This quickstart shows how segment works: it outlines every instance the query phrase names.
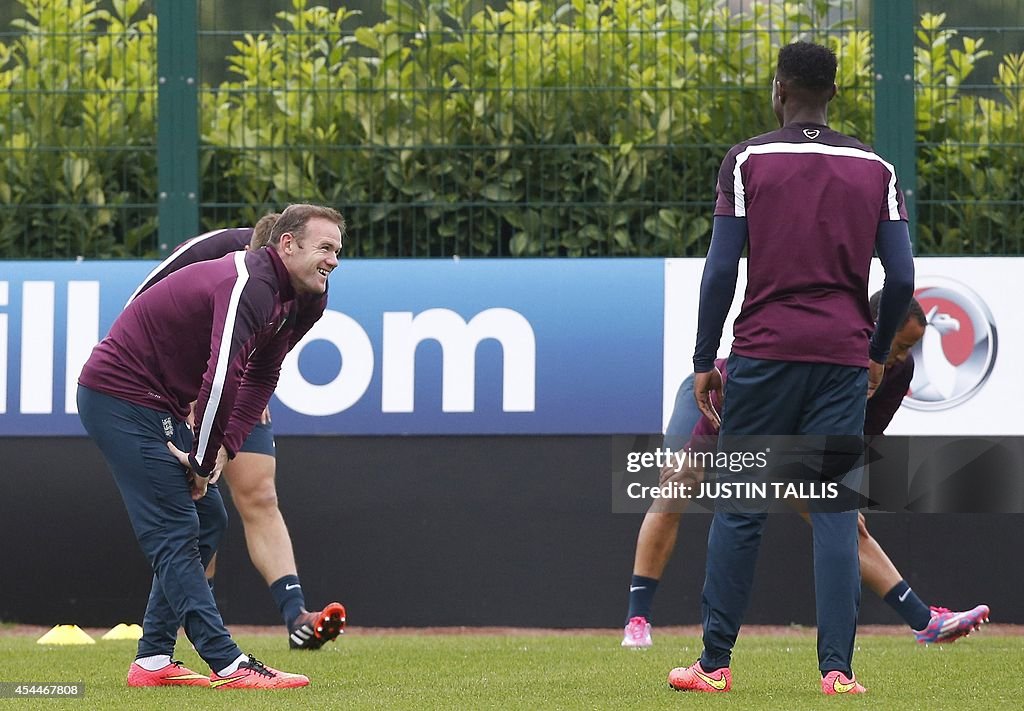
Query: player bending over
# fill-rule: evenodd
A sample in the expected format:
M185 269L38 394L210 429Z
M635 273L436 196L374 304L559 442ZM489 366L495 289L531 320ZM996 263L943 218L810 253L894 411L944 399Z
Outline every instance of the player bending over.
M273 428L268 407L235 456L225 467L224 472L235 505L242 519L247 546L251 560L266 582L284 621L291 649L315 650L344 632L347 611L339 602L332 602L320 610L308 612L297 570L292 542L279 506L275 482L276 460ZM242 250L258 250L267 245L280 214L271 213L260 219L254 228L221 229L187 240L150 273L130 298L128 303L167 276L190 264L217 258ZM321 316L327 304L327 291L323 294L297 298L297 317L284 324L293 346ZM207 567L207 576L212 587L216 564L216 554Z
M912 630L916 640L921 643L949 643L969 634L988 618L989 608L984 604L967 611L954 612L942 607L928 606L917 596L866 527L865 517L861 514L858 519L860 569L863 582L898 613ZM646 515L638 536L632 577L629 589L629 609L621 647L637 649L652 646L651 611L656 590L676 543L679 522L688 502L682 499L669 503L657 498ZM913 299L907 319L893 340L882 384L867 403L864 430L865 436L882 435L897 411L909 387L914 371L913 347L923 336L927 321L921 306ZM713 448L714 430L696 407L692 393L692 375L682 383L677 395L675 407L666 431L665 444L672 449L696 449L706 442ZM683 474L689 484L697 483L703 477L703 472L692 470ZM872 317L876 319L880 295L878 291L870 300ZM725 359L716 362L726 379ZM680 440L688 435L691 440L680 448ZM810 524L809 514L802 512L804 519ZM674 474L670 468L664 475Z
M139 543L154 573L136 658L129 669L128 686L205 686L221 689L281 689L309 685L307 676L277 671L240 650L225 626L205 573L227 525L227 513L216 483L228 460L234 457L266 408L278 380L282 361L296 342L285 324L297 322L298 301L323 299L329 275L338 264L345 219L335 210L313 205L291 205L274 224L268 248L234 253L182 268L133 298L86 361L79 378L78 410L85 429L103 453L120 492ZM212 673L208 677L189 670L172 658L180 626ZM192 410L195 430L185 423Z

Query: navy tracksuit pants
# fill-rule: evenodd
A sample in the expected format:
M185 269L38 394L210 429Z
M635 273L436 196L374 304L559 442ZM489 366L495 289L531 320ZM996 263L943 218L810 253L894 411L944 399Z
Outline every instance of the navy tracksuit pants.
M719 445L728 447L728 435L862 435L866 403L867 371L859 367L753 359L735 355L729 357ZM706 669L727 666L748 605L766 513L720 510L715 513L709 533L706 576L702 597L703 647L701 662ZM858 554L857 510L826 514L811 508L819 667L823 674L834 669L850 674L861 588Z
M138 657L173 653L178 627L182 627L204 661L217 672L242 654L225 628L204 571L216 550L227 523L227 514L218 487L210 486L205 497L193 502L183 467L165 446L169 440L186 453L191 448L192 436L186 425L165 413L78 386L78 410L86 430L100 448L114 476L141 547L155 574L143 625L144 634L138 645Z

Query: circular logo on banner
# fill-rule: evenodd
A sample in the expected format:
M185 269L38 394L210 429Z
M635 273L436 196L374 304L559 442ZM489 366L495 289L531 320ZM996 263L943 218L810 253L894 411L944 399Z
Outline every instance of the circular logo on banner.
M902 402L911 409L927 411L951 408L971 398L984 384L992 372L997 353L997 331L991 312L982 299L970 287L951 279L940 277L931 277L921 280L925 285L916 290L915 297L923 308L928 324L924 336L911 350L916 365L909 393Z

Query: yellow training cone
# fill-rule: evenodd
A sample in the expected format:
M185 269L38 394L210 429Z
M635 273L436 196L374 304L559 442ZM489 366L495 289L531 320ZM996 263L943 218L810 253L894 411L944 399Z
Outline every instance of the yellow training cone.
M66 645L95 644L95 640L90 637L89 635L76 625L57 625L37 640L38 644Z
M103 640L137 640L141 639L143 632L142 627L137 624L132 624L120 623L104 634L101 638Z

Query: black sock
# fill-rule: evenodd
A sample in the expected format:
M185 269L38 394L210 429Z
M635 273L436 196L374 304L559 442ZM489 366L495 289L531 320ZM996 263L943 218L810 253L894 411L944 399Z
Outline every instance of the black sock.
M919 631L924 629L932 619L930 610L913 591L905 580L901 580L883 597L884 601L898 613L912 629Z
M643 617L650 623L651 617L650 611L659 580L643 576L633 575L630 583L629 606L627 621L634 617Z
M827 670L821 670L820 672L823 679L830 673L833 671L838 671L842 674L848 679L853 679L854 675L851 669L831 669Z
M697 660L700 664L702 670L706 673L711 674L719 670L719 669L728 668L729 664L720 665L712 664L705 661L703 655Z
M287 575L280 578L270 585L270 591L283 617L286 627L291 628L293 622L305 608L305 601L298 575Z

